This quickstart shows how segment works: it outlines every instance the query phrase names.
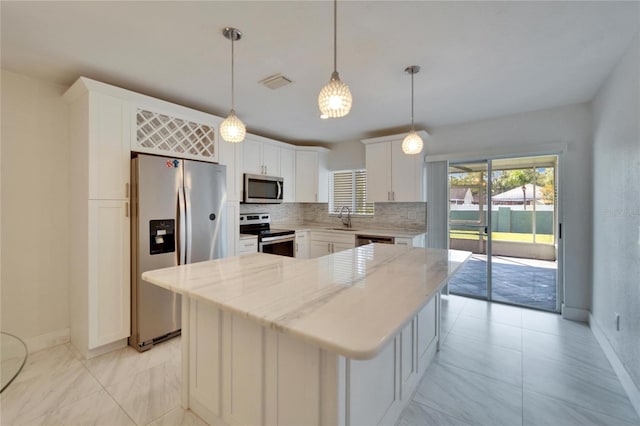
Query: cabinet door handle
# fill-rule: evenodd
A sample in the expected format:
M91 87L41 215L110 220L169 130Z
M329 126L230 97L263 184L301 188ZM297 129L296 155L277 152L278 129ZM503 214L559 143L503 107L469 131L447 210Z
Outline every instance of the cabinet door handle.
M328 251L330 254L331 250L331 245L332 244L328 243Z
M392 201L395 201L395 192L393 191L391 192L392 196Z

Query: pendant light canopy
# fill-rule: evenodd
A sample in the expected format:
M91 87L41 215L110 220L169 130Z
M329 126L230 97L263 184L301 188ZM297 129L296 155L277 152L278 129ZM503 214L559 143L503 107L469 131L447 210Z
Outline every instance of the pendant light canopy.
M318 99L318 103L321 114L321 118L339 118L347 115L350 111L352 103L352 98L351 93L347 85L340 80L337 70L337 0L334 0L334 70L328 83L321 89Z
M410 132L403 140L402 145L402 149L405 154L418 154L422 151L423 147L423 141L421 137L415 132L414 125L414 97L413 78L414 74L419 73L420 67L418 66L414 65L406 68L405 72L411 74L411 128Z
M231 109L227 118L221 123L220 128L221 136L225 141L234 143L241 142L244 140L246 132L246 128L242 121L236 116L234 105L234 42L241 39L242 33L236 28L227 27L223 29L223 36L231 41Z

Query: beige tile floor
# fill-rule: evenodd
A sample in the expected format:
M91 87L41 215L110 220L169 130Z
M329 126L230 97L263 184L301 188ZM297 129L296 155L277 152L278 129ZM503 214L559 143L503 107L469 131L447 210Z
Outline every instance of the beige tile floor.
M618 425L640 425L640 421L602 351L587 325L563 320L558 315L446 295L443 299L443 330L441 350L423 377L411 402L399 418L398 425L551 425L555 426ZM70 345L62 345L30 355L24 370L0 397L0 425L5 426L36 425L168 425L206 425L196 414L180 408L181 366L180 339L173 339L141 354L128 347L87 361L76 357Z
M160 344L148 352L140 353L128 347L88 360L81 360L69 344L59 346L35 353L30 355L22 372L0 397L0 422L3 426L34 425L156 425L207 425L191 411L184 411L180 406L181 372L181 359L180 338Z

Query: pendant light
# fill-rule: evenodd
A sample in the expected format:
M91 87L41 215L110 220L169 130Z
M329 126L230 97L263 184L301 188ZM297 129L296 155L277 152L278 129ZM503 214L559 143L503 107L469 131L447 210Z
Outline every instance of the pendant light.
M419 72L420 68L419 66L414 65L406 68L405 72L411 74L411 128L410 132L403 140L402 145L402 149L405 154L418 154L422 151L423 147L423 141L421 137L415 132L414 125L414 89L413 85L414 75Z
M242 33L236 28L227 27L223 29L223 36L231 41L231 109L229 115L220 125L220 132L222 137L225 141L234 143L241 142L244 140L246 132L246 128L242 121L236 116L234 106L234 42L241 39Z
M321 89L318 99L318 103L321 114L321 118L339 118L347 115L351 109L352 101L351 93L347 85L340 80L337 70L337 0L334 0L334 70L328 83Z

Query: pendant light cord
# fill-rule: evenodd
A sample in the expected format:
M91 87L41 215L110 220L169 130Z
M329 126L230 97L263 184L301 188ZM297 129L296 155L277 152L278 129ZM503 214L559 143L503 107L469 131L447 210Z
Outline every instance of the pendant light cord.
M337 0L334 0L334 73L337 72Z
M412 71L411 76L411 131L414 131L414 74Z
M232 55L231 62L231 109L234 110L234 42L236 37L235 30L231 35L231 51Z

